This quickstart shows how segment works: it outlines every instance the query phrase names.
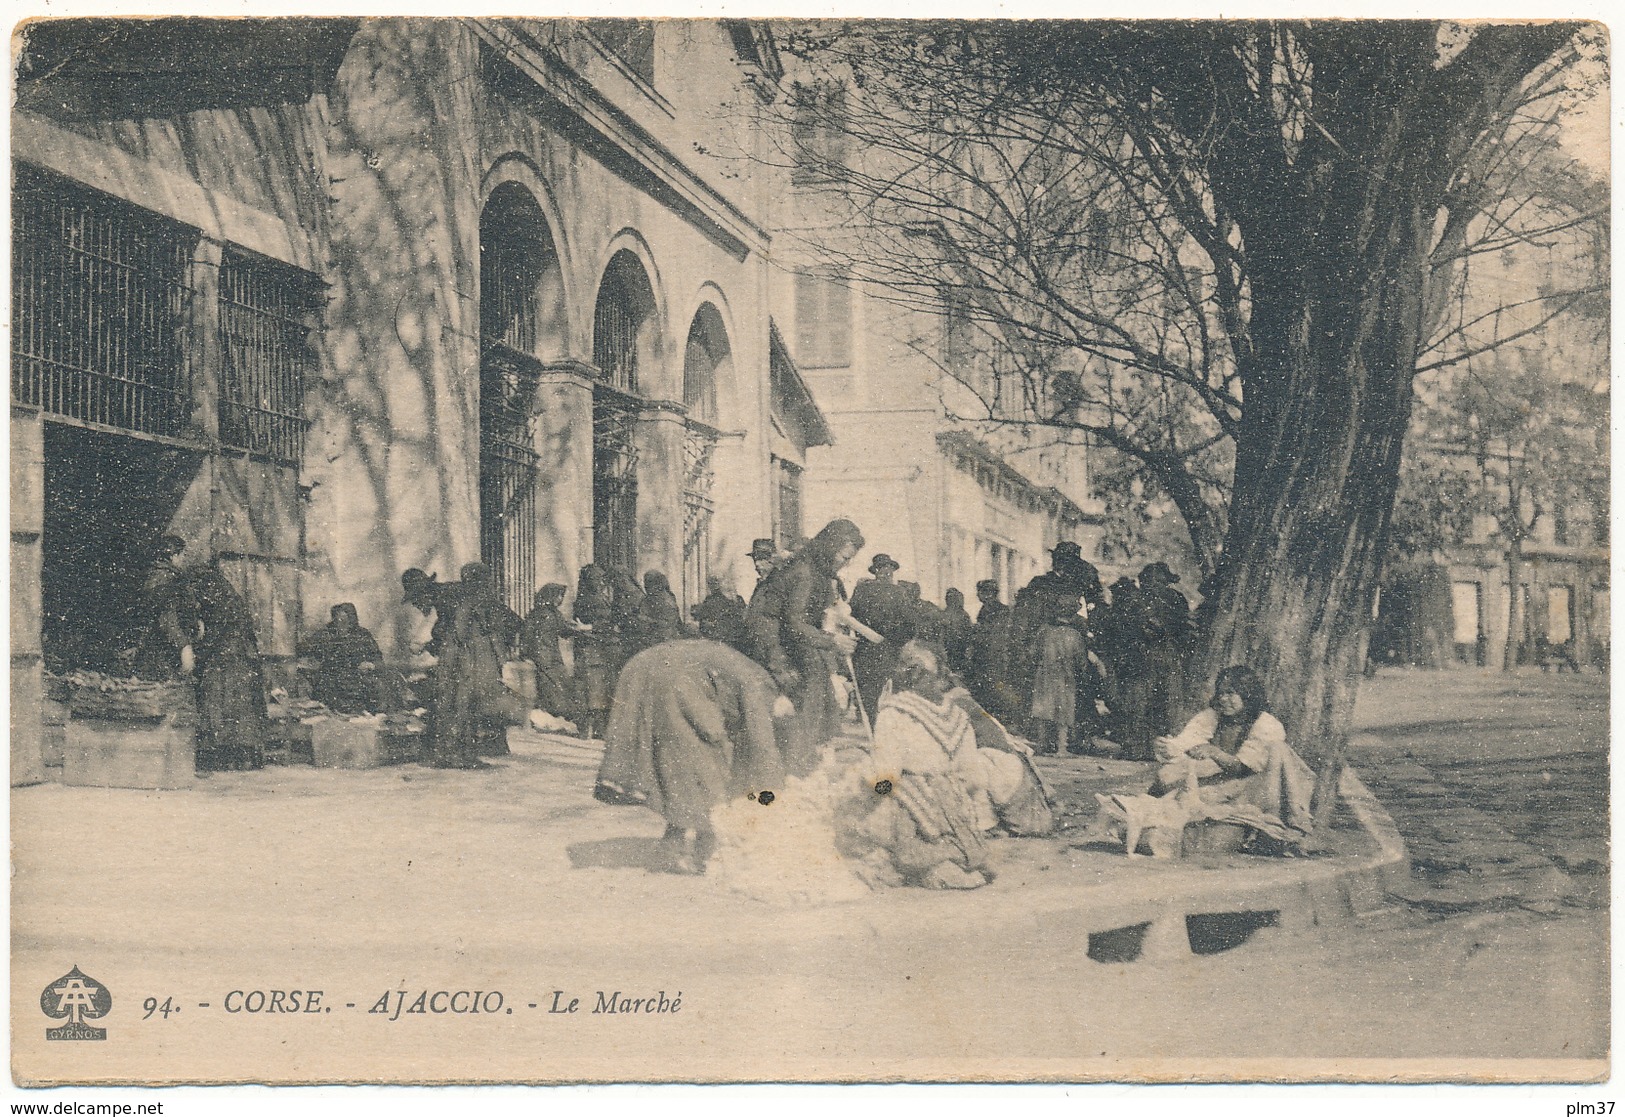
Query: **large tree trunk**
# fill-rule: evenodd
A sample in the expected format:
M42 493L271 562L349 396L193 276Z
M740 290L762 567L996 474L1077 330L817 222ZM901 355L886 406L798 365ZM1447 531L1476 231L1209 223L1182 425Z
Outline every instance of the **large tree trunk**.
M1318 24L1303 32L1315 63L1314 126L1290 155L1255 140L1268 126L1268 114L1240 115L1254 126L1227 130L1211 165L1213 189L1243 228L1251 302L1251 350L1238 360L1244 395L1218 616L1203 665L1206 683L1226 664L1245 664L1257 670L1293 742L1323 772L1317 821L1323 821L1342 764L1398 478L1422 323L1425 274L1435 223L1453 171L1485 124L1486 113L1561 39L1559 28L1485 30L1451 67L1438 68L1431 26L1394 23L1376 28Z
M1334 772L1341 761L1363 660L1411 406L1411 387L1422 312L1421 290L1439 182L1397 113L1372 126L1362 160L1327 146L1310 174L1324 183L1318 196L1246 199L1254 351L1242 368L1245 396L1226 546L1227 573L1206 665L1208 679L1226 664L1246 664L1262 675L1274 709L1305 756Z

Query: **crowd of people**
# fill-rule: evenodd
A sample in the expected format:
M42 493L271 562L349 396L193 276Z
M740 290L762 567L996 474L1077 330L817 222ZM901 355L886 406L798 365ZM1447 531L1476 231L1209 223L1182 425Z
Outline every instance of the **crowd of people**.
M665 576L589 564L581 568L570 608L564 583L543 584L523 618L502 603L489 566L469 562L454 583L414 567L401 574L403 601L434 621L419 652L425 670L409 676L390 666L350 602L332 606L329 623L299 644L299 659L311 698L338 713L385 712L421 705L428 712L426 764L475 769L508 751L506 730L539 712L607 744L594 795L605 802L645 804L665 815L672 864L701 872L715 844L710 812L744 795L768 804L787 784L826 768L848 717L857 717L867 744L862 784L876 793L848 799L840 832L842 850L876 880L948 888L974 888L989 881L984 834L1045 834L1055 819L1032 755L1101 752L1162 764L1152 795L1172 790L1189 768L1217 801L1243 805L1262 831L1288 845L1305 831L1304 772L1250 672L1227 671L1208 707L1175 734L1189 663L1211 610L1212 585L1194 613L1167 564L1156 562L1106 588L1075 542L1060 542L1051 553L1051 569L1028 582L1007 606L995 581L978 582L974 618L956 588L929 604L891 556L878 552L850 594L840 575L865 543L855 523L839 518L788 552L758 538L748 554L759 576L748 603L715 578L687 621ZM200 710L199 768L247 768L263 763L264 685L248 610L217 569L176 567L181 541L167 536L143 586L149 612L134 667L143 677L195 676Z

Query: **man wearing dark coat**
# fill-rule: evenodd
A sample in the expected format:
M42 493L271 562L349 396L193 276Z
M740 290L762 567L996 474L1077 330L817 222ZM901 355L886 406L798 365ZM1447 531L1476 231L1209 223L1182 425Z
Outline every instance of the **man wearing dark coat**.
M756 593L760 591L778 565L778 552L771 538L759 538L754 540L749 555L758 578L758 582L752 593L751 602L755 600Z
M1149 624L1148 607L1133 578L1123 577L1112 583L1110 604L1097 611L1091 620L1099 656L1107 666L1112 718L1110 736L1122 746L1124 759L1151 759L1153 734L1149 727L1150 686L1145 659L1145 640Z
M880 694L891 677L899 651L906 642L915 636L919 619L917 602L893 578L900 565L886 553L876 553L869 567L871 578L859 582L852 591L851 606L853 619L873 629L884 638L882 642L862 641L853 653L853 663L858 691L871 724L877 711Z
M949 588L945 593L945 606L942 611L941 634L949 668L963 680L970 676L974 625L965 607L963 593L956 588Z
M980 606L973 634L968 688L979 704L1001 719L1009 719L1020 704L1008 680L1010 609L999 597L1000 589L997 580L988 579L977 582L976 591Z
M1144 648L1145 669L1149 682L1147 717L1153 736L1175 732L1176 704L1183 687L1183 660L1191 639L1192 624L1188 599L1174 586L1180 579L1164 562L1153 562L1143 567L1138 580L1146 611L1146 632Z

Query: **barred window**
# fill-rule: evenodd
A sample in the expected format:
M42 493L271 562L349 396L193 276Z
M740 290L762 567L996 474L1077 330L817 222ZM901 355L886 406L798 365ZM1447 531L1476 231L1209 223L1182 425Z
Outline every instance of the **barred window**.
M199 232L37 168L18 166L13 203L12 381L15 401L64 417L160 436L181 436L189 426L193 401L182 330L191 255Z
M294 464L301 458L307 422L304 413L305 382L313 367L313 354L306 340L320 297L320 282L307 272L267 259L228 249L222 261L219 291L219 325L222 360L219 390L219 426L222 445Z
M777 513L775 531L777 545L783 549L791 549L803 536L803 507L802 468L789 460L774 457L776 479Z

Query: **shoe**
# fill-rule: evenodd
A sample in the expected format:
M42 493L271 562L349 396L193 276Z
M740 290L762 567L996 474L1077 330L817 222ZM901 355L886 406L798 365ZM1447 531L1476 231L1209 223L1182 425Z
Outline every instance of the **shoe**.
M646 804L647 796L640 792L628 791L613 783L603 782L596 785L593 791L594 798L600 802L610 805L640 806Z

